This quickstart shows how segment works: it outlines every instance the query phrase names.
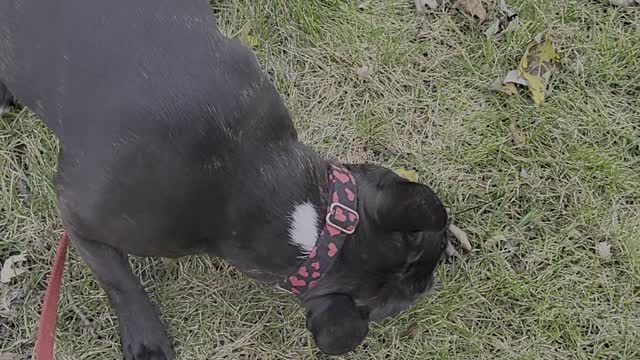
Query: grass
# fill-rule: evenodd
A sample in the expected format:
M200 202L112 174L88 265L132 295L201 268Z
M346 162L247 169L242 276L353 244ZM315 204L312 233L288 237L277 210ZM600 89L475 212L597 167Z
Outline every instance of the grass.
M640 358L640 60L640 12L625 12L600 1L568 0L506 0L519 14L522 25L498 43L482 34L486 26L449 9L416 14L411 1L281 0L216 0L211 4L226 34L243 34L253 43L260 62L273 77L291 112L302 139L324 154L346 161L370 161L388 166L416 169L420 180L433 186L449 207L455 222L471 236L475 249L458 262L438 269L438 290L398 317L374 326L364 345L344 359L629 359ZM133 259L134 267L164 315L175 338L180 359L321 359L305 329L302 311L290 296L255 284L220 260L193 256L172 265L156 259ZM45 282L60 229L51 180L55 168L57 141L32 114L25 110L4 116L0 121L0 258L27 252L29 272L6 284L0 284L0 351L30 355ZM116 320L101 289L73 249L68 258L59 313L57 340L57 359L117 359L120 355ZM525 93L510 98L487 91L492 81L515 67L527 44L542 30L551 34L562 57L562 66L546 104L535 107ZM599 241L611 244L611 258L599 258L595 249ZM369 66L368 79L357 74L362 66Z

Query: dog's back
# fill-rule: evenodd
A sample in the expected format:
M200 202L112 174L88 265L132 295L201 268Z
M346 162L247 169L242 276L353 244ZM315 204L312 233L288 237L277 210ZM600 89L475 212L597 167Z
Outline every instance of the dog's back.
M104 138L118 127L147 126L158 130L159 122L178 131L184 124L183 118L189 118L189 126L205 127L213 121L221 133L208 135L237 136L246 127L291 126L288 118L277 121L286 111L279 108L279 98L266 77L262 74L252 53L238 42L224 38L217 30L214 17L207 1L144 0L132 2L127 0L92 2L76 0L26 1L8 0L0 3L0 79L19 100L36 112L62 140L72 133L81 134L99 130ZM251 114L252 110L272 111L283 112L270 117L273 121L267 123ZM243 109L250 109L245 115L238 112ZM87 136L68 136L75 139Z
M114 240L136 222L143 238L162 235L168 239L191 228L195 234L185 234L197 240L202 221L223 232L233 213L228 207L231 198L256 185L237 181L250 172L259 171L258 163L272 161L269 149L296 141L296 132L276 89L259 67L255 55L238 41L225 38L217 29L208 1L142 0L85 1L81 0L0 1L0 79L20 102L38 114L59 138L62 149L57 183L61 209L75 225L110 233ZM133 253L152 254L144 249L137 249L128 244L117 244ZM124 216L121 209L133 212ZM90 219L101 223L86 224ZM73 211L66 206L73 202Z

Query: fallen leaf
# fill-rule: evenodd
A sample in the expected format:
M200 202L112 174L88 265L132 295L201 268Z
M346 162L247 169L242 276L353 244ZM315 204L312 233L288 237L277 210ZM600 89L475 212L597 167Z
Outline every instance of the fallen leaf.
M460 243L464 250L468 251L472 251L472 247L468 239L468 237L466 233L455 225L454 224L450 224L448 229L451 233Z
M368 65L364 65L356 69L356 73L361 79L366 80L370 78L371 70L371 69Z
M503 12L506 16L511 17L517 16L516 15L516 13L507 5L505 0L499 0L498 6L501 12Z
M512 17L514 18L506 17L502 19L508 19L506 20L502 20L507 24L505 25L501 25L502 31L497 35L500 36L504 36L506 33L511 32L517 29L520 24L518 17Z
M454 3L453 7L460 10L469 15L477 17L481 23L485 21L487 17L487 13L485 9L480 0L458 0Z
M610 245L606 242L599 242L596 247L596 251L597 255L603 258L609 258L611 255Z
M494 81L489 88L490 90L503 93L510 96L516 95L518 92L516 85L513 83L504 83L502 79L499 78Z
M543 41L541 36L536 36L536 42L528 46L518 66L518 75L522 78L527 81L527 86L530 92L532 98L536 104L540 104L544 103L545 98L549 81L553 73L557 70L560 58L548 36L545 36Z
M542 33L538 33L534 38L534 41L536 44L540 44L543 40L543 35Z
M525 142L522 136L514 123L510 123L509 130L511 134L512 140L513 141L515 145L521 145Z
M638 0L609 0L609 3L616 6L627 7L636 6L640 6L640 1Z
M20 254L18 255L13 255L6 259L0 271L0 282L4 283L8 283L15 277L20 275L26 271L26 269L19 268L15 266L19 263L27 261L26 254Z
M511 83L525 86L529 85L526 79L522 78L517 70L513 70L506 74L504 81L503 79L504 84L505 83Z
M395 170L396 174L404 178L413 182L417 182L417 175L416 171L412 170L408 170L404 168L400 168Z
M370 5L371 1L365 1L361 3L358 6L358 7L360 10L364 10Z
M426 10L426 6L428 6L432 9L434 10L438 8L439 4L437 0L415 0L415 4L417 12L422 12Z
M258 38L251 33L251 27L247 24L241 29L238 36L243 43L248 46L254 48L258 47L258 46L260 42Z
M519 22L517 18L517 14L508 6L504 0L500 0L498 7L503 16L493 21L485 31L484 34L489 37L495 37L497 41L504 37L505 33L512 31L518 26Z
M491 37L496 36L500 31L500 26L501 22L500 19L495 19L484 32L485 36Z
M508 95L512 96L517 94L518 92L516 84L527 86L528 82L524 79L520 77L517 70L513 70L506 74L505 79L497 79L490 85L490 90L495 91L501 92Z
M19 354L15 353L0 353L0 360L19 360L23 357Z

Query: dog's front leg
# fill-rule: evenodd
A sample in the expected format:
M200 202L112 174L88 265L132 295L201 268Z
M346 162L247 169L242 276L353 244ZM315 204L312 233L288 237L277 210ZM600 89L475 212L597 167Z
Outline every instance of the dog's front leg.
M138 279L132 274L128 262L127 255L110 246L83 238L74 234L69 234L72 242L82 257L91 269L108 297L117 314L119 325L124 360L166 360L174 358L172 345L164 326Z

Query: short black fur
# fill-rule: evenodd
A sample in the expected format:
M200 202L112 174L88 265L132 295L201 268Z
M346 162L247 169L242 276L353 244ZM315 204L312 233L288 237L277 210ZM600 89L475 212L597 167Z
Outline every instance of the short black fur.
M9 111L14 104L14 100L13 96L9 91L8 89L0 79L0 115L4 114L4 113Z

